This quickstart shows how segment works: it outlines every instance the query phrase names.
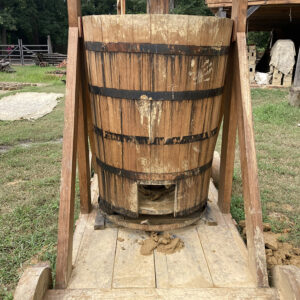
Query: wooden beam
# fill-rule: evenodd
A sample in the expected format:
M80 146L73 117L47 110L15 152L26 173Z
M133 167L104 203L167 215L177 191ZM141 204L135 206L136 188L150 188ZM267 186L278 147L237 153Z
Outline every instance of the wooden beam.
M121 0L121 13L122 15L126 14L126 0Z
M224 120L223 121L222 143L221 150L220 170L219 183L219 188L218 205L222 213L226 214L230 213L230 209L232 190L232 183L234 170L235 148L236 143L237 121L237 117L235 97L236 97L232 83L233 79L233 74L235 69L234 65L235 61L234 58L237 54L234 45L231 45L228 61L225 83L225 87L223 97Z
M170 0L147 0L147 13L150 14L168 14L170 9ZM172 6L172 3L171 4Z
M296 65L295 74L294 78L293 87L300 87L300 47L298 50L298 56Z
M275 5L294 4L300 4L300 0L258 0L260 1L254 0L249 0L248 3L249 6L258 5ZM231 7L233 1L229 0L205 0L206 3L209 8L220 7Z
M232 178L234 167L234 158L236 134L236 127L238 122L239 143L243 185L243 193L246 222L247 244L249 256L249 265L258 287L268 287L268 281L262 225L262 215L258 182L258 174L255 149L253 127L251 100L247 51L245 32L246 27L247 9L247 0L232 0L232 19L234 20L233 37L233 41L231 50L224 94L224 100L230 102L224 106L224 115L223 136L221 157L220 176L220 191L218 203L223 213L228 213L230 210L230 202L232 187ZM232 85L232 89L230 94L230 81Z
M81 15L81 4L80 0L69 0L67 1L68 11L68 21L69 27L78 27L78 17L82 16Z
M268 276L266 266L265 245L264 245L262 221L262 213L258 181L258 174L254 136L252 114L252 110L247 52L246 37L245 32L237 32L237 40L236 44L238 55L238 67L236 71L237 76L235 76L236 84L238 123L238 130L243 187L243 193L246 225L247 245L249 256L249 265L256 281L258 287L268 287Z
M59 211L58 230L57 260L56 267L56 288L66 288L67 284L72 268L72 245L74 218L74 208L75 186L77 141L78 119L78 37L78 27L69 27L68 48L68 53L67 76L66 86L65 105L63 143L62 171L61 180L60 203Z
M78 169L79 180L80 194L80 213L86 214L90 212L91 208L90 179L89 153L88 142L88 122L87 111L88 99L86 98L86 94L83 88L83 85L86 84L85 79L84 65L83 54L83 42L81 42L79 46L79 62L78 73L79 77L78 84L79 93L78 116L78 132L77 147Z

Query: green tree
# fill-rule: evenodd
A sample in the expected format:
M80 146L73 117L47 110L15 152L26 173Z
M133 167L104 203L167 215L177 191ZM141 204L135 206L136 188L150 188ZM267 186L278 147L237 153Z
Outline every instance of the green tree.
M0 5L0 21L1 39L1 43L3 44L7 44L7 31L13 31L17 29L16 23L16 17L13 10L14 4L15 1L11 0L1 0Z
M205 0L192 0L188 1L184 0L175 0L174 8L172 12L172 13L177 14L196 15L212 15L212 13L208 8L205 3Z

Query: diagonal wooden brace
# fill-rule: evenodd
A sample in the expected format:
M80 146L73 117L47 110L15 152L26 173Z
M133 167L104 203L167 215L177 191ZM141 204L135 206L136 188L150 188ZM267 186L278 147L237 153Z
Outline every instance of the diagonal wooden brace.
M234 21L234 26L232 38L233 42L231 52L227 74L228 80L226 81L225 96L224 121L221 160L220 173L220 190L218 202L220 208L223 213L229 213L232 187L232 180L234 165L234 159L236 132L237 124L238 130L240 153L243 187L243 193L246 223L247 243L249 259L249 265L255 280L258 287L268 287L268 281L262 223L262 214L260 197L258 183L258 175L255 146L254 138L251 99L245 30L246 26L247 0L232 0L232 18Z

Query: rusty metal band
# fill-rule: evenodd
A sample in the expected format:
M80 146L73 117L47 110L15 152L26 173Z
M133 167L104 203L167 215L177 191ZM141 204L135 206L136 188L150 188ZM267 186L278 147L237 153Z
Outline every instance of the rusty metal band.
M193 169L181 172L167 173L148 173L132 171L114 167L105 163L102 161L97 157L96 159L97 163L101 168L103 170L113 174L133 180L175 180L175 181L184 179L189 177L196 176L202 173L211 168L212 164L212 160L204 165Z
M216 56L227 55L229 52L229 46L205 46L187 45L163 44L141 43L133 43L119 42L115 43L111 42L110 43L98 42L86 41L85 46L86 50L90 51L97 52L136 53L154 54L169 55L175 55L198 56Z
M109 215L113 214L114 212L119 214L127 216L133 218L138 218L138 213L130 211L130 210L120 207L115 206L111 203L105 200L103 197L99 196L98 199L99 208Z
M205 140L210 138L216 135L218 131L218 127L210 131L199 134L192 135L179 137L172 137L168 138L164 137L153 137L152 139L147 136L133 136L121 134L114 133L112 132L106 131L94 125L94 130L97 135L106 139L122 142L126 142L131 143L143 145L169 145L184 144L196 142Z
M129 90L111 88L101 87L89 85L89 89L92 94L100 95L107 97L124 99L133 100L138 100L163 101L172 101L195 100L199 100L213 97L221 95L223 92L223 87L212 89L203 90L187 91L155 91Z

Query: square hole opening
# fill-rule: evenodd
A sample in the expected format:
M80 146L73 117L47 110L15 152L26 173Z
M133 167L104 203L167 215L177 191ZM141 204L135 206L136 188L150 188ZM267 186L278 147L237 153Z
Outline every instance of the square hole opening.
M160 185L138 184L138 200L139 214L152 215L168 215L174 213L175 200L176 188L176 184L162 184Z

